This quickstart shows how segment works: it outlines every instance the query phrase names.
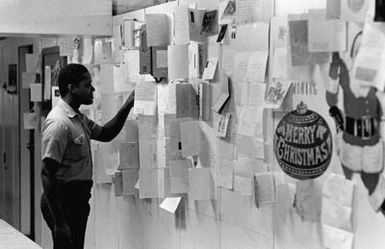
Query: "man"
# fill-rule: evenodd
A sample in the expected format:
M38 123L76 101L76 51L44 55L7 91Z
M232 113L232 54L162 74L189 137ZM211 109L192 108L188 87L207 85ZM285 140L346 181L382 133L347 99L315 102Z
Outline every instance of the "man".
M43 193L41 201L41 209L44 218L51 230L55 249L83 249L85 233L90 207L88 201L91 196L90 192L92 187L92 163L90 143L90 138L104 142L111 141L121 130L134 103L134 92L132 92L114 118L103 126L99 126L80 112L79 108L82 104L89 105L93 103L93 94L95 90L92 84L91 76L86 67L79 64L70 64L62 68L58 76L58 82L61 98L58 103L49 113L42 127L42 169L41 176L43 187Z
M380 124L383 119L383 112L381 92L377 91L374 87L363 87L354 82L354 78L352 74L353 64L359 49L362 32L358 32L353 41L350 53L350 64L341 59L338 53L334 52L329 71L329 77L326 81L326 98L327 102L330 107L330 114L336 120L337 128L337 150L345 177L350 180L355 172L360 174L363 183L368 190L369 198L369 202L374 210L385 212L384 192L385 184L384 178L381 174L384 168L383 163L384 150L383 143L383 131ZM343 91L343 97L344 115L337 107L340 85Z

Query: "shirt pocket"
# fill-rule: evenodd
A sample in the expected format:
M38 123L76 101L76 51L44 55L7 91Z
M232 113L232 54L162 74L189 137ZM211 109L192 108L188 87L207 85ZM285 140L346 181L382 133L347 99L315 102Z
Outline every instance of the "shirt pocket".
M72 162L77 162L82 160L88 157L88 147L85 135L86 134L82 133L81 134L70 141L68 145L65 157L68 160Z

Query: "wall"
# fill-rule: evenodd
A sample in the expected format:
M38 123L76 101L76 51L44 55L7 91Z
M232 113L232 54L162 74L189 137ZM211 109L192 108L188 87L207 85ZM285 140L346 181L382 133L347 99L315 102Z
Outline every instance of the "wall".
M183 198L179 208L175 214L171 214L158 207L162 199L140 199L131 196L115 197L113 184L95 184L93 198L93 212L90 219L88 238L88 248L144 248L148 249L175 248L182 249L205 248L209 249L240 248L245 249L250 248L283 249L291 248L306 249L310 248L319 249L323 248L322 228L319 222L302 221L294 208L289 208L287 213L282 216L277 208L256 209L253 196L243 196L239 193L222 188L217 188L218 199L210 201L192 201L187 198ZM379 233L384 230L385 222L383 215L374 213L367 201L367 194L358 175L352 180L357 184L354 199L354 218L355 226L354 249L371 248L379 249L384 247L385 241ZM296 77L300 80L308 80L312 79L317 82L318 95L314 96L304 96L293 100L294 107L301 99L308 104L309 109L315 110L326 119L330 128L335 126L328 114L328 110L324 95L323 79L319 73L318 68L303 67L296 69ZM179 2L154 7L114 17L114 24L119 23L124 16L143 20L144 13L167 13L171 19L172 10L176 4L183 5L188 5L195 2L198 8L216 9L220 1L194 1L180 0ZM309 8L325 8L326 0L310 1L298 0L292 1L276 0L273 4L275 16L297 13L306 13ZM273 156L271 147L267 144L268 153L265 162L269 164L270 169L281 176L280 182L294 184L297 182L283 174ZM275 125L265 127L265 136L271 142L274 128L284 113L278 112L265 112L265 123ZM333 173L341 174L341 169L337 155L333 155L332 161L327 173L315 181L317 186L321 186L328 174ZM212 84L213 88L212 99L216 99L220 91L220 78ZM221 51L210 40L209 56L220 55ZM207 125L214 124L212 119Z

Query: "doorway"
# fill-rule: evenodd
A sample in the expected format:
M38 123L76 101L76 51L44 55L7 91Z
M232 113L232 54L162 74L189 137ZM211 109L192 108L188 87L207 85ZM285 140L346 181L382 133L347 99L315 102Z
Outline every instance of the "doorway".
M20 169L19 173L20 185L19 192L20 206L20 227L20 231L29 237L33 240L35 239L35 233L34 228L35 221L34 217L35 209L35 196L34 153L34 130L24 130L23 114L29 112L33 109L33 104L30 100L30 90L22 87L21 81L23 72L26 72L26 61L25 56L28 54L33 53L33 45L18 46L18 76L19 82L17 91L19 94L19 156L18 154Z

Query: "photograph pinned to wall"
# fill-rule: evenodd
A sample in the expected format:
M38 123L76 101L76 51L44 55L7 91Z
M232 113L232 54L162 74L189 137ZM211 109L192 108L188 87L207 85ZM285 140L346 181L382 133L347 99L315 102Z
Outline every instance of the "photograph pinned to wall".
M202 27L200 33L201 35L208 36L214 35L218 33L218 27L217 22L218 16L218 12L217 10L213 10L211 11L205 12L202 23Z
M268 87L265 99L265 105L264 103L265 108L269 108L276 109L280 108L285 97L290 87L292 82L289 80L285 80L273 79L273 81L269 87Z
M220 24L229 24L233 23L235 19L236 9L236 4L235 0L231 0L229 1L228 1L226 6L219 21Z

